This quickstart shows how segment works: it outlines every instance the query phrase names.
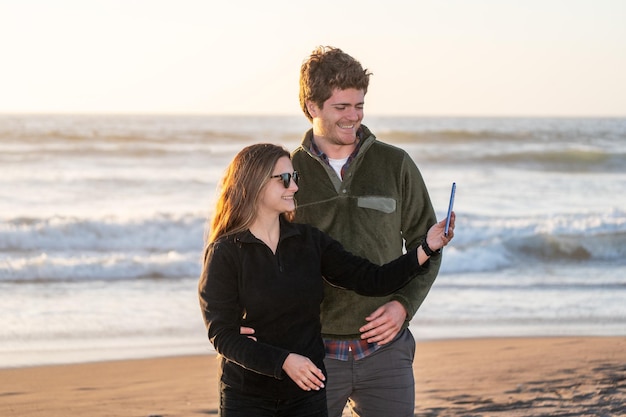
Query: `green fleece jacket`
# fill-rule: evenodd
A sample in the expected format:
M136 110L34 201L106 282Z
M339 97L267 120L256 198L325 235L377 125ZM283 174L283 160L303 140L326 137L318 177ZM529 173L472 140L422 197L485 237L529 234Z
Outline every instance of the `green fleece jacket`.
M326 232L345 246L349 251L379 264L389 262L402 254L405 246L412 249L418 246L428 230L437 220L423 179L416 165L404 150L378 141L368 128L362 125L360 135L362 144L359 152L348 168L342 181L332 168L311 152L312 129L305 133L301 145L292 154L294 168L300 173L299 190L296 195L297 203L296 222L310 224ZM367 297L326 284L321 312L323 338L342 339L360 339L359 328L366 323L365 317L387 302L395 299L404 306L408 314L403 327L408 327L410 321L426 297L439 271L441 256L433 256L430 261L430 270L422 279L413 281L402 289L387 297Z

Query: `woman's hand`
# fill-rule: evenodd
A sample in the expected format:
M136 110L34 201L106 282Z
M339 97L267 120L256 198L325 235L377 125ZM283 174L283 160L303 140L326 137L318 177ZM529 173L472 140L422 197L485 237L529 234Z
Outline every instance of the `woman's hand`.
M241 326L240 329L240 334L245 335L247 335L247 337L255 341L257 341L257 339L255 336L251 336L255 333L255 330L253 328Z
M432 226L427 233L426 240L428 247L434 251L441 249L445 246L451 241L454 236L455 220L455 215L454 210L451 214L451 217L448 234L447 236L444 235L446 220L445 218L441 221Z
M325 376L321 370L315 366L311 360L304 356L293 353L290 353L283 364L282 368L293 381L302 389L306 391L319 390L324 387Z

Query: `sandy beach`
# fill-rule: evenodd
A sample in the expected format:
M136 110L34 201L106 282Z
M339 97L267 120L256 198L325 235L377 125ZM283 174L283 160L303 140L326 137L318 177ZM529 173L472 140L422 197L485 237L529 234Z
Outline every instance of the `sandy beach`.
M626 415L626 337L560 337L556 338L519 338L467 339L418 342L415 365L417 407L415 417L477 416L613 416ZM217 415L216 355L204 355L66 365L0 369L0 415L4 417L129 416L162 417Z

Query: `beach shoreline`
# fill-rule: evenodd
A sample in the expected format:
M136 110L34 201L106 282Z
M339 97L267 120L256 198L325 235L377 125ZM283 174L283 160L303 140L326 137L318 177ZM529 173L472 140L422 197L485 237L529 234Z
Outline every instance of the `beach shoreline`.
M626 337L566 337L483 338L418 341L414 366L416 382L416 417L475 416L525 416L572 415L614 416L626 413ZM201 355L107 361L62 365L37 366L0 369L0 415L7 417L115 416L195 416L217 415L218 399L217 370L217 355L208 353Z

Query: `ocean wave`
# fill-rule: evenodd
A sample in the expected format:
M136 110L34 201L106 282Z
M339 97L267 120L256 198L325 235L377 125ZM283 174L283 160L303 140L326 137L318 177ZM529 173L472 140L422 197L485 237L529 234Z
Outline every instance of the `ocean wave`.
M51 141L84 142L100 141L114 143L154 142L158 143L212 141L220 140L245 142L274 139L281 141L288 138L299 140L310 125L304 117L294 116L248 116L134 115L18 115L12 116L0 115L0 143L7 142ZM622 143L626 138L626 118L476 118L418 117L382 117L370 116L364 123L383 141L406 143L478 143L482 142L549 143L555 142L574 143Z
M74 217L55 216L47 218L19 218L9 219L0 224L0 251L18 252L23 251L39 251L43 252L75 250L80 251L110 251L137 250L166 252L171 250L186 251L195 249L201 250L203 243L203 234L207 219L199 215L190 214L184 215L156 214L147 218L133 219L125 219L112 216L99 219L89 219Z
M306 119L298 117L270 116L216 116L170 115L18 115L12 116L0 115L0 143L64 143L75 146L95 142L122 145L182 143L227 143L231 142L246 143L259 141L260 136L280 138L294 137L298 138L309 127Z
M198 277L200 272L200 251L194 251L182 253L176 251L160 252L143 252L135 250L123 252L75 252L59 251L50 253L42 252L13 254L8 257L0 256L0 281L16 283L36 283L66 281L102 281L137 279L177 279L193 277Z
M203 155L209 158L224 156L232 157L245 143L253 143L252 139L245 141L240 138L234 139L222 134L186 142L180 138L176 138L169 141L151 141L144 138L137 138L133 141L124 140L119 142L114 138L108 138L93 140L86 138L73 142L44 140L44 138L36 136L30 136L28 140L19 139L15 142L0 142L1 161L12 162L32 162L63 158L69 163L72 159L105 159L109 158L124 159L133 159L139 162L145 158L173 159L191 158Z
M262 141L285 144L290 150L297 146L303 132L310 127L303 118L287 116L278 117L242 116L235 117L201 116L21 116L10 117L0 115L0 161L8 164L35 163L63 159L69 164L74 160L110 158L141 161L149 159L179 163L187 158L197 160L198 156L230 158L243 146ZM610 171L623 172L626 168L626 119L582 119L465 118L371 117L368 126L383 141L395 144L408 150L420 161L456 164L493 164L523 168L571 172L588 171Z
M480 156L475 159L476 162L505 165L511 167L520 167L528 169L538 169L571 172L594 171L626 172L626 154L622 153L614 154L598 149L560 149L558 150L545 150L499 153L501 154Z
M402 130L392 129L376 134L381 140L401 144L412 143L449 145L460 144L486 144L501 143L524 144L535 143L539 144L562 143L570 143L591 144L595 143L608 144L612 142L621 142L626 140L626 132L604 131L590 131L586 132L575 129L571 130L547 130L539 128L521 129L516 129L509 126L503 125L501 129L496 128L489 130L455 129L427 130Z
M145 219L124 219L113 217L98 219L85 219L73 217L27 218L10 219L0 224L0 280L7 281L109 279L174 278L198 276L206 219L196 214L178 215L156 214ZM442 273L485 272L503 270L529 264L622 263L626 260L626 211L612 210L605 213L563 214L551 217L537 216L502 218L464 214L462 223L458 225L454 242L445 252Z
M448 130L430 131L411 131L389 130L380 135L383 140L398 144L413 143L422 143L426 144L430 143L441 144L469 143L499 141L506 141L513 142L526 141L536 138L535 132L517 132L495 131Z
M626 137L626 120L621 118L504 118L471 117L465 118L439 117L368 117L366 124L384 140L404 142L450 144L459 143L511 142L522 143L535 142L540 143L565 142L589 143L598 141L623 142Z
M626 172L626 149L617 151L597 146L583 146L574 144L560 145L553 144L542 146L534 144L513 144L509 142L501 142L483 146L453 145L448 145L443 153L441 146L411 145L403 145L414 159L422 163L426 162L456 166L490 168L494 167L511 168L522 170L574 173L587 172L612 172L619 173Z
M445 260L441 271L448 273L481 272L504 270L508 268L532 264L543 264L586 263L591 262L623 264L626 260L626 212L619 210L613 210L606 213L566 214L550 217L534 216L515 218L490 218L474 215L464 215L464 222L458 225L455 231L455 239L450 247L445 249Z
M551 235L543 234L516 239L512 239L504 243L507 250L519 253L524 256L545 261L564 261L581 262L593 260L609 261L626 259L626 232L616 232L611 234L587 235Z
M0 225L0 280L15 282L160 278L176 278L197 276L202 249L206 218L195 214L180 215L156 214L144 219L126 219L114 217L95 219L56 216L48 218L16 218L7 220Z

